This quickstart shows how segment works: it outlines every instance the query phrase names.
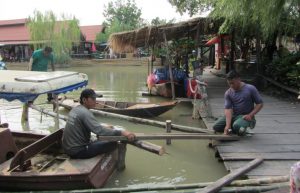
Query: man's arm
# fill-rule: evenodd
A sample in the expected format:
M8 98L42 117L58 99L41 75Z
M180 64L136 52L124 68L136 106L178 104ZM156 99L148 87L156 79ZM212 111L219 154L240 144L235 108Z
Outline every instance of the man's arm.
M226 124L226 125L224 129L224 134L227 135L229 134L229 129L231 129L232 114L232 109L225 109Z
M261 104L256 104L253 110L248 114L243 116L244 119L248 121L251 121L256 114L262 109L263 105L263 103L259 103Z

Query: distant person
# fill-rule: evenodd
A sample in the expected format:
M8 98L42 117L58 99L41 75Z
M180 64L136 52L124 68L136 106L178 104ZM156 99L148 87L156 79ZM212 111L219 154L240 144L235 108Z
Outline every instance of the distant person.
M44 49L41 49L34 51L30 59L29 66L29 71L44 71L44 72L48 71L48 65L50 62L52 70L53 71L55 71L54 62L54 58L51 47L46 46Z
M69 114L68 120L65 127L62 140L62 145L65 152L67 154L72 158L79 159L84 159L93 157L97 155L113 151L117 146L117 142L113 142L103 141L98 140L91 143L91 132L97 135L122 136L120 135L127 137L129 141L133 141L135 138L135 134L131 132L124 130L117 130L110 128L105 127L98 122L91 111L88 109L94 108L96 104L96 93L91 89L86 89L81 92L80 101L80 105L72 109Z
M230 134L231 132L238 135L245 135L248 127L252 129L254 128L256 123L255 116L263 107L263 101L259 93L256 88L252 85L242 82L238 73L234 71L230 71L226 76L227 82L230 87L225 93L225 115L219 118L214 124L213 129L217 132L222 132L226 135Z
M52 53L52 48L47 46L43 49L41 49L34 51L30 59L29 64L28 70L31 71L38 71L47 72L48 70L48 65L50 62L52 70L53 71L55 71L54 62L54 57ZM51 93L49 93L48 96L48 101L51 101L53 98Z

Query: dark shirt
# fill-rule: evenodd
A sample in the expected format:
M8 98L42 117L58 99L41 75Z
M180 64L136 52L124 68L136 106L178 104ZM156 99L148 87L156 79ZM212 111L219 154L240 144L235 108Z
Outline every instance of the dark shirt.
M77 153L82 150L90 143L91 133L92 132L98 135L121 135L121 131L117 130L109 129L102 127L100 123L96 119L94 115L83 105L79 105L71 110L69 114L68 119L64 131L62 141L62 145L65 152L69 155L73 155Z
M248 84L244 84L244 85L240 90L236 91L231 88L228 89L225 93L225 109L232 109L233 111L233 115L245 115L250 113L254 108L254 104L259 104L263 103L263 101L261 97L256 88L252 85Z

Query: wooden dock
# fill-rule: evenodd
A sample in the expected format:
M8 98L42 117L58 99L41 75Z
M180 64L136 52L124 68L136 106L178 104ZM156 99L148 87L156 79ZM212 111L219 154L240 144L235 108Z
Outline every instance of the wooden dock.
M240 141L228 142L222 142L216 145L216 149L227 170L229 171L233 171L250 161L256 158L262 158L265 160L261 165L247 173L247 178L256 178L289 175L290 167L300 159L300 104L296 104L278 99L262 94L264 105L263 109L256 115L257 124L253 130L254 134L251 136L242 137ZM228 87L226 80L211 73L211 69L206 69L203 76L208 83L207 91L208 95L209 105L211 109L212 116L216 118L224 114L224 93ZM211 129L215 120L213 118L203 117L204 121L208 128Z

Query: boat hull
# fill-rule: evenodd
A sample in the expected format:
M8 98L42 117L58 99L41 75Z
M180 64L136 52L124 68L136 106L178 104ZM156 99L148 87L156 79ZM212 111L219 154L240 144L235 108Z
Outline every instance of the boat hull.
M12 159L10 159L0 164L0 184L1 190L64 190L73 189L96 188L102 188L116 168L118 159L118 149L108 154L99 155L89 159L71 159L64 154L58 153L54 153L51 149L42 154L39 154L30 159L30 168L24 172L17 169L9 170ZM38 135L22 133L14 133L12 134L16 143L17 144L26 144L37 140L44 135ZM44 156L46 157L47 162L43 162ZM57 147L52 149L57 149Z
M124 115L136 117L141 117L145 118L150 117L155 117L160 115L170 110L176 106L177 105L177 101L158 103L159 104L145 103L135 103L125 102L105 101L97 101L96 106L93 110L98 110L106 112L114 113ZM67 99L60 103L60 105L70 110L71 109L79 104L76 100L68 99Z

